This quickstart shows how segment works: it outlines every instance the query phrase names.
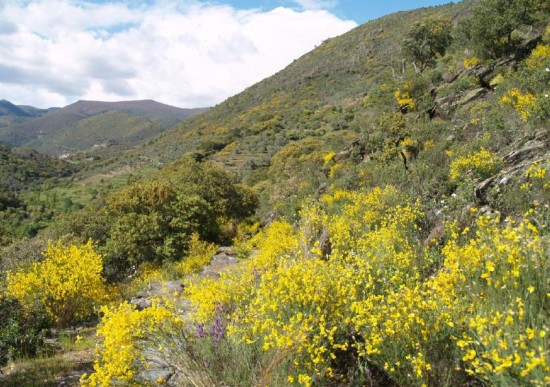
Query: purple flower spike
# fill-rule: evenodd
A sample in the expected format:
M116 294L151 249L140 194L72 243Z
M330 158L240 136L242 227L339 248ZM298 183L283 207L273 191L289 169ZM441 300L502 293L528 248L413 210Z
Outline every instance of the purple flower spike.
M204 328L204 324L200 323L201 324L197 325L195 335L200 338L204 338L206 334Z

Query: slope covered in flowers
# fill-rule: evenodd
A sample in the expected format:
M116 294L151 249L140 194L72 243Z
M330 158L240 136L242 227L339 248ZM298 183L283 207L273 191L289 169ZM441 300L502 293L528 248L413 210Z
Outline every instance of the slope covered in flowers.
M42 338L53 333L46 328L97 322L95 361L80 383L88 386L126 385L267 386L293 385L452 386L541 386L550 384L550 267L548 263L550 196L550 48L549 9L544 2L527 0L480 0L399 14L386 19L403 23L394 29L378 21L330 41L284 71L223 104L158 141L181 149L175 135L190 153L177 162L98 199L96 203L60 219L38 238L13 242L1 252L0 295L0 363L39 351ZM201 270L217 251L232 251L240 258L234 269L215 275ZM143 300L146 290L185 276L183 295L179 284L159 299ZM419 35L404 32L424 30L432 41L447 45L430 53ZM514 26L507 36L487 22L493 14ZM383 57L391 57L386 67L369 67ZM396 46L414 47L411 57ZM295 72L319 64L317 72ZM535 10L530 14L512 12L523 7ZM256 90L261 98L247 98ZM219 250L217 244L234 245Z
M161 325L173 324L162 333L168 342L181 343L170 359L177 364L181 356L202 353L203 361L195 364L209 380L217 380L211 362L232 362L219 348L224 345L257 355L244 361L255 361L247 384L286 385L315 385L361 383L385 378L399 385L413 386L470 383L475 380L495 385L548 385L550 371L548 338L550 294L550 270L547 248L550 236L542 211L530 211L517 220L499 218L498 214L478 216L476 207L471 207L470 216L475 220L472 227L460 230L454 223L447 224L448 241L442 246L423 247L419 242L425 215L414 202L390 186L364 192L337 191L305 206L296 226L279 220L263 230L240 248L249 253L244 269L238 273L228 273L217 279L205 279L188 285L186 292L195 309L186 329L178 329L176 314L166 316ZM99 384L113 365L109 344L130 321L129 316L144 314L136 333L147 328L152 320L142 312L105 312L100 332L105 338L96 374L90 380ZM323 245L326 232L330 237L330 247ZM132 373L125 371L119 377L122 382ZM144 356L141 365L133 365L135 371L148 362ZM202 352L210 342L210 352Z

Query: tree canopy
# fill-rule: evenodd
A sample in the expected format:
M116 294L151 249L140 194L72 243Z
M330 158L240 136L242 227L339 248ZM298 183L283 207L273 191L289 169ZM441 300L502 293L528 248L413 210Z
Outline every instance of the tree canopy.
M513 33L523 26L530 25L535 22L543 10L548 8L547 2L538 0L483 0L475 9L471 18L466 21L462 28L469 37L475 51L481 57L492 58L496 58L511 54L523 40L519 35Z
M404 45L404 49L406 56L412 60L415 67L422 71L435 63L435 59L437 55L443 55L450 44L452 40L451 34L450 21L446 19L429 17L415 23L409 30Z

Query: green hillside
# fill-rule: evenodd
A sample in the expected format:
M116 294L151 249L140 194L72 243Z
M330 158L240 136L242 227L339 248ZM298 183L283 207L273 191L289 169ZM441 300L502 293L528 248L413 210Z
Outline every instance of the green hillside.
M73 124L65 130L28 142L28 146L41 150L47 153L58 153L62 151L71 154L86 151L97 153L105 153L107 148L115 148L107 150L111 154L115 154L117 150L130 148L149 138L160 134L164 128L157 122L138 116L134 116L118 111L109 111L94 116L82 119Z
M497 61L484 60L469 69L463 63L475 56L474 47L468 47L462 24L470 17L474 0L450 5L397 13L365 24L344 35L327 41L277 74L249 88L202 115L181 123L177 128L162 135L151 145L143 147L139 152L141 158L163 163L176 159L186 152L197 152L237 174L239 178L263 192L263 213L273 211L273 205L298 193L296 202L328 183L320 154L314 162L317 172L305 174L312 181L306 182L299 162L300 154L286 161L290 174L276 176L285 166L276 164L293 152L331 152L359 151L365 163L360 164L364 168L371 159L376 167L370 174L381 168L381 157L396 174L392 180L381 182L402 185L409 189L419 189L418 184L410 184L411 179L427 179L422 185L434 200L451 192L452 187L441 187L446 178L432 174L434 160L418 160L415 170L405 171L397 147L391 151L384 149L386 143L409 135L419 151L423 142L432 141L440 146L439 153L477 138L479 147L485 145L478 137L489 131L497 138L487 138L487 147L504 156L510 143L521 140L517 137L518 132L527 133L524 129L512 131L494 130L500 123L487 120L481 125L466 125L472 118L470 108L488 113L501 108L497 101L502 95L496 84L515 69L521 58ZM403 44L407 32L415 22L429 18L443 18L453 30L454 40L444 57L422 74L415 72L411 59L406 59ZM401 108L394 94L399 90L407 92L415 99L416 106L412 114L391 116ZM534 29L522 31L522 44L535 43L544 29L540 24ZM353 172L346 163L336 175L347 175L358 184ZM393 125L403 126L392 140L389 132ZM512 119L515 125L526 126L512 114L498 120ZM441 154L443 165L438 169L444 174L447 156ZM381 181L372 181L369 185L376 186ZM281 184L287 188L280 193ZM446 142L450 135L454 140Z
M74 125L75 137L65 139L76 147L82 146L75 134L89 145L103 142L106 127L116 122L118 141L140 144L116 157L85 161L80 172L62 185L26 195L27 203L54 203L78 194L81 204L54 211L36 237L24 240L11 231L0 256L0 323L0 364L44 352L43 338L70 338L48 358L52 362L85 347L87 366L80 385L317 386L541 386L550 384L550 270L548 250L550 235L550 7L541 0L479 0L398 13L367 23L335 39L330 39L283 70L213 108L143 143L139 135L152 129L124 114L104 113ZM33 374L52 381L65 367L82 376L84 370L63 360L56 374L47 360L15 364L0 381L34 383ZM95 326L97 339L79 335L86 327Z
M8 244L14 237L34 236L38 230L45 227L53 217L53 210L60 206L61 202L53 203L49 206L39 202L31 203L28 199L28 195L36 195L40 196L40 192L48 188L54 187L77 172L78 168L74 165L39 153L29 148L11 148L0 144L0 245ZM75 209L69 200L64 203L67 210ZM43 195L44 201L49 195Z
M60 178L66 177L72 175L76 170L75 166L66 162L46 156L28 148L11 148L7 146L0 145L0 185L0 191L9 192L18 192L35 188L49 179Z
M452 24L467 12L472 2L462 2L451 6L429 8L408 12L401 12L365 24L342 36L326 41L316 49L295 61L285 69L224 102L201 116L181 124L179 129L166 133L149 152L176 157L175 144L179 144L183 138L191 143L188 148L199 146L204 137L228 143L244 137L252 150L263 151L262 142L268 142L269 147L276 149L294 139L314 136L343 129L364 130L369 123L368 118L375 117L378 111L363 112L365 96L380 94L379 86L385 83L390 87L397 84L401 77L402 49L402 37L413 22L424 17L435 16L448 17ZM381 102L377 108L393 109L393 100L387 99L390 106L384 107ZM238 149L246 156L247 150L242 144ZM392 69L396 72L397 77L392 77Z

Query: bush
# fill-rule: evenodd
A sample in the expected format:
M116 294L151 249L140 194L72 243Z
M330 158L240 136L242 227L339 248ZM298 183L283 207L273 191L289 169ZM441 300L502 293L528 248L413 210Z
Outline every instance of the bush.
M482 0L475 8L472 18L467 21L463 26L464 32L469 38L475 49L480 56L496 58L513 53L523 41L513 33L525 25L530 25L536 21L537 17L537 13L542 7L542 2L527 0Z
M96 253L91 241L81 246L71 245L66 247L60 243L50 244L44 253L44 260L33 264L29 269L7 273L7 295L18 300L24 312L28 316L38 311L43 311L56 326L66 326L93 316L98 307L108 302L111 296L102 276L103 266L102 257Z
M15 299L0 296L0 367L3 367L10 360L23 357L31 357L36 355L42 348L44 339L49 330L49 322L47 317L43 314L34 312L29 315L24 315L20 305Z
M426 18L416 23L408 30L407 37L404 43L404 51L407 56L412 59L414 64L419 66L420 72L424 71L427 67L435 64L436 55L444 55L447 48L451 43L452 39L451 34L451 25L450 20L434 18Z
M149 262L159 266L165 263L177 261L187 254L192 234L197 233L202 240L219 243L224 242L231 236L223 235L222 226L246 218L254 213L258 201L256 193L250 188L234 183L229 174L209 162L200 163L193 160L191 156L187 156L165 168L155 179L138 181L107 196L102 207L98 208L89 207L79 212L78 216L65 217L57 226L57 233L61 235L72 234L84 240L91 238L98 243L98 250L105 255L105 275L111 281L120 280L131 274L144 263Z
M177 271L182 275L186 275L199 272L204 266L210 263L217 250L217 245L200 240L199 234L192 234L189 245L189 255L177 265Z
M450 165L450 173L449 175L450 179L454 181L465 178L467 173L473 173L475 178L484 179L489 177L494 174L499 172L502 167L503 163L502 159L497 155L482 148L480 151L472 153L464 157L459 157L453 160Z
M114 194L109 198L106 210L110 217L111 223L104 249L106 253L106 272L109 278L120 278L146 262L152 262L160 264L164 261L176 261L187 251L189 239L193 233L200 233L203 238L207 238L217 234L217 227L216 216L209 203L197 195L186 195L170 183L161 181L150 181L152 182L135 184Z
M81 382L82 386L105 386L115 384L132 384L132 382L140 381L140 372L150 367L155 360L146 358L144 348L139 346L146 337L159 331L165 326L169 325L180 326L183 322L174 312L171 308L155 303L152 307L139 311L132 305L125 302L117 307L112 309L105 307L101 310L104 315L96 333L103 339L99 345L96 359L94 363L94 373L82 376Z

